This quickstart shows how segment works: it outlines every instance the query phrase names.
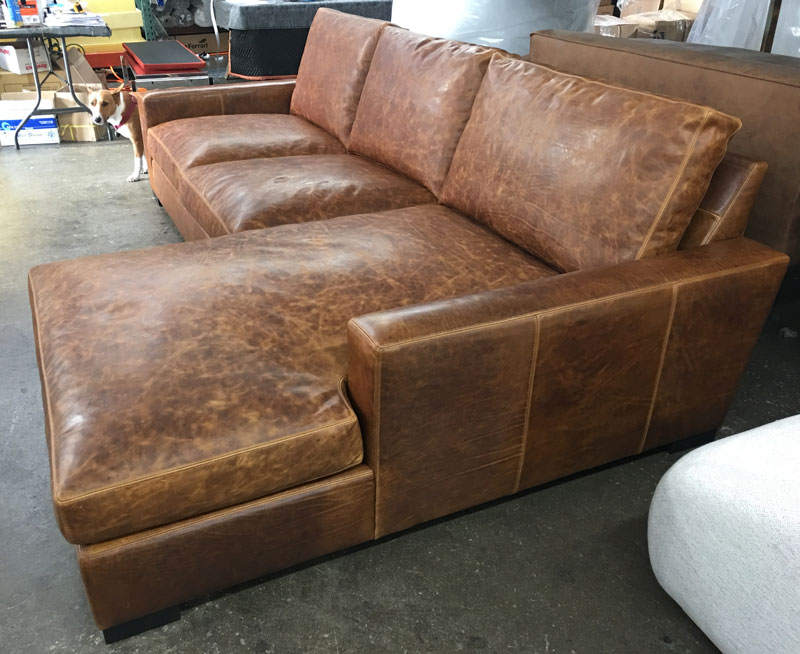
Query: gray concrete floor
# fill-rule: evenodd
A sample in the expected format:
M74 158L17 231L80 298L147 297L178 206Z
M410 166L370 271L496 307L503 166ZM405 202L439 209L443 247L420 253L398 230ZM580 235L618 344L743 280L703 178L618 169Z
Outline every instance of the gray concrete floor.
M181 239L166 215L151 198L149 183L126 184L132 154L125 140L111 143L32 147L16 152L4 147L0 153L0 653L37 654L45 652L170 653L454 652L467 651L583 654L716 652L715 648L659 587L649 567L646 542L647 509L657 481L678 457L659 453L487 506L194 603L179 622L111 646L104 646L86 604L72 547L61 538L52 515L42 412L26 288L26 270L40 262L170 243ZM773 311L721 434L729 435L800 411L800 341L779 336L781 326L800 327L800 302L779 304Z

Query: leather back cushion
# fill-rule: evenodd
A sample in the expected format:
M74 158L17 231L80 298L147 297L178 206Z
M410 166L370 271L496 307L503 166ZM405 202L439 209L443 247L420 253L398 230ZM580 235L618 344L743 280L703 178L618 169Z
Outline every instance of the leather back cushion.
M725 153L728 140L740 126L740 120L711 109L578 77L526 62L493 57L455 155L442 194L442 201L474 217L526 250L564 272L618 263L675 250L706 190L713 173Z
M364 84L380 34L388 22L354 16L321 7L317 12L311 26L299 70L290 108L291 113L301 116L337 137L342 143L347 144Z
M348 147L352 151L366 156L411 177L439 195L459 139L470 115L473 102L492 54L488 49L447 40L425 36L394 27L387 27L380 38L364 88Z
M688 249L708 244L712 242L742 236L747 226L749 216L768 167L765 162L756 161L728 152L714 173L707 191L680 242L679 249Z
M745 236L790 254L794 264L800 264L800 149L787 143L787 136L796 134L800 103L800 66L797 58L736 48L674 42L658 39L616 39L585 33L550 30L531 35L531 57L533 62L583 76L602 78L611 82L642 90L712 106L742 119L743 127L731 141L730 150L754 160L764 160L769 167L749 220Z

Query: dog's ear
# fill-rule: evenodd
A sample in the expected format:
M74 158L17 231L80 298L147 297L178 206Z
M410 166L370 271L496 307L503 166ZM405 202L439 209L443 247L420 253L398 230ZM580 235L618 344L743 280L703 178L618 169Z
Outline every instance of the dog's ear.
M120 102L121 93L123 89L123 86L110 90L111 97L115 105L119 106Z

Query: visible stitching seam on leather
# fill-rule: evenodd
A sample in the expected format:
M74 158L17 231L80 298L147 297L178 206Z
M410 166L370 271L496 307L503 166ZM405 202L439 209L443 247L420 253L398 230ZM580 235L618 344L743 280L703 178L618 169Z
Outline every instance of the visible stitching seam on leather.
M125 544L115 545L115 539L101 544L91 544L97 550L89 554L87 545L76 545L81 551L81 556L87 560L100 557L109 551L122 548L145 541L155 539L172 532L182 530L200 523L213 521L225 516L250 509L261 505L286 499L309 491L306 485L279 492L269 496L260 498L184 520L177 524L161 527L156 527L157 533L140 532L142 536L125 536ZM318 486L313 491L323 490L327 487L342 483L342 478L329 476L320 480L309 482ZM373 476L371 470L368 468L364 470L350 472L347 481Z
M534 318L534 341L532 349L531 366L527 396L527 403L522 433L520 457L513 493L517 493L519 490L522 472L524 464L527 446L528 430L532 405L534 381L535 381L535 373L538 361L538 357L540 338L540 318L537 314Z
M212 207L206 197L198 191L196 186L186 174L182 174L187 184L189 184L196 195L198 195L209 210L218 224L222 226L223 230L226 235L231 234L231 232L221 219L216 211Z
M683 284L694 283L717 277L723 277L733 274L741 274L775 265L775 260L768 263L759 263L732 269L730 268L685 279L678 282L671 282L650 286L646 288L612 294L605 297L572 303L558 307L533 311L503 319L470 325L460 328L442 331L419 337L410 338L387 345L377 345L378 350L392 350L416 343L439 338L501 325L529 318L536 315L543 316L554 314L567 310L588 306L625 297L632 297L664 288L676 283Z
M291 441L304 436L340 426L358 420L353 417L343 420L293 434L265 443L258 444L182 466L176 467L116 484L110 485L69 498L58 497L54 498L66 506L92 496L105 493L109 491L161 478L180 472L204 466L245 454L272 447L278 444Z
M164 152L174 165L176 170L180 175L183 172L177 160L170 150L166 147L163 141L158 134L152 134L152 138L158 141L162 151Z
M153 162L153 174L151 174L151 180L155 180L159 177L163 178L164 183L168 184L178 199L178 208L185 212L191 222L190 224L200 231L205 238L211 238L204 228L188 210L179 198L180 198L180 194L170 180L159 163ZM157 170L159 174L155 174ZM162 202L164 201L160 198L159 198Z
M373 380L373 408L374 430L373 438L374 444L371 452L372 468L375 482L374 515L374 524L373 537L378 538L378 513L380 486L379 482L380 472L380 413L381 409L380 402L381 371L382 363L382 349L355 320L351 318L349 322L369 343L374 355L373 372L372 376Z
M47 431L48 450L51 478L50 485L53 499L57 498L56 481L56 470L55 461L56 457L53 436L53 422L47 371L45 362L44 351L41 340L41 333L36 289L29 272L29 280L33 319L35 326L35 343L39 356L43 393L43 402L47 415L46 420L50 427ZM72 533L68 524L57 516L59 525L69 543L73 541Z
M667 322L662 347L661 355L654 382L653 392L641 441L638 449L638 453L642 452L645 446L657 398L661 380L673 323L676 310L678 290L678 285L677 283L672 286L672 294L670 311Z
M721 227L733 206L737 197L752 174L757 164L754 161L747 170L746 174L742 178L739 183L727 206L725 208L712 228L701 243L701 245L706 245L712 242L714 236Z
M791 88L798 88L800 85L789 84L789 83L760 77L703 66L688 62L680 61L667 57L661 57L654 55L607 47L596 43L588 43L566 39L551 35L538 33L531 35L535 38L540 38L549 39L572 45L579 45L590 48L595 48L621 54L674 64L681 66L686 66L723 74L730 75L734 77L742 77L756 80L761 82L766 81L772 84L777 84ZM537 65L548 66L548 64L543 64L531 61L531 62ZM687 104L695 104L689 101L686 101Z
M361 433L360 425L358 419L346 390L346 379L343 375L338 382L338 391L342 400L351 413L354 419L354 423L359 432L359 437L358 439L361 444L361 447L359 455L356 460L351 462L339 470L339 471L348 469L353 466L363 463L364 454L363 441L363 437Z
M655 218L649 229L644 241L635 258L638 259L642 257L656 229L662 218L663 214L671 201L693 153L695 149L697 141L702 130L705 126L711 113L711 109L706 109L702 119L695 131L689 145L681 165Z

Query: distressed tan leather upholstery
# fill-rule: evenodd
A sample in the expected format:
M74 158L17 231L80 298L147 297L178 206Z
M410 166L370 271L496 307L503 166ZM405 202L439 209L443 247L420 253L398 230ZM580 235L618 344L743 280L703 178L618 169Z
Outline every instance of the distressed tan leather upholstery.
M236 84L174 89L161 89L146 93L140 100L139 111L142 128L142 133L146 149L148 144L147 137L149 129L161 124L180 119L208 116L234 116L257 113L270 114L288 114L292 95L295 87L295 80L285 80L254 83L243 85Z
M436 202L435 198L429 191L413 181L359 156L345 154L339 155L302 156L227 162L187 169L183 175L183 203L210 237L218 236L239 231L326 219L345 215L387 210Z
M787 139L797 131L797 117L800 104L800 69L797 58L736 48L646 39L615 39L587 33L548 30L531 35L531 61L571 73L604 79L610 82L708 105L741 118L744 126L731 141L730 150L752 160L768 162L769 170L754 205L746 236L790 255L794 264L800 263L800 150L787 144Z
M763 165L729 155L713 174L739 121L712 109L608 85L497 56L486 68L487 51L320 10L296 84L277 84L152 93L141 104L150 147L152 188L186 238L203 241L43 265L32 270L29 282L45 410L55 509L63 534L76 544L87 594L98 626L105 628L302 561L585 469L719 427L786 267L787 257L738 236L763 174Z
M618 87L495 55L490 65L453 160L442 195L442 201L483 222L528 251L565 272L652 256L676 249L709 184L712 173L724 155L729 138L740 127L740 121L712 109ZM613 121L597 121L597 115L615 116ZM669 137L665 139L664 126L669 124Z
M575 272L448 301L378 312L349 322L348 386L365 440L365 462L377 473L376 538L486 501L718 427L725 417L739 378L785 270L788 258L759 244L739 238L597 270Z
M322 7L317 12L313 21L298 72L297 85L291 104L291 113L301 116L320 126L347 145L364 84L379 37L388 23L381 21L349 15Z
M230 161L312 154L343 154L347 151L336 138L300 117L286 114L263 114L239 114L233 121L230 116L220 115L179 119L160 124L149 130L148 142L151 160L156 158L170 179L179 179L179 173L191 167Z
M684 235L679 245L680 249L688 249L713 242L743 235L746 228L749 215L757 196L767 170L767 164L763 162L753 161L732 153L728 153L715 171L708 190Z
M442 206L431 206L251 232L220 239L48 264L31 270L30 285L45 391L56 512L65 538L76 543L95 543L261 497L350 468L362 460L359 425L341 386L346 370L346 323L349 318L381 309L445 298L556 274L499 237Z
M439 195L459 139L471 112L474 99L492 55L491 51L475 46L424 36L394 27L387 27L382 34L366 81L348 146L350 150L367 156L416 180Z

